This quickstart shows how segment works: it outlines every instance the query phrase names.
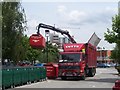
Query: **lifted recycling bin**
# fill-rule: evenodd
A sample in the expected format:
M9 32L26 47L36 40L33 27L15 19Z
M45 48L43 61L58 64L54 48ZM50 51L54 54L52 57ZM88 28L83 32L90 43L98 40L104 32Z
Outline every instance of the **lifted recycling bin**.
M29 42L31 47L34 48L45 48L45 38L40 34L32 34L30 37Z
M47 73L46 71L47 75L46 73L47 77L47 78L52 79L56 79L58 76L58 64L54 63L48 63L44 65L46 68Z

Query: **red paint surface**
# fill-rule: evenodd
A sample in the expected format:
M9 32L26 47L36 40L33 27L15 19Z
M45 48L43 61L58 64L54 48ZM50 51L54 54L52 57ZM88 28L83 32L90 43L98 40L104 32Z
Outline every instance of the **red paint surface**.
M58 64L52 63L48 63L44 65L46 67L47 73L47 77L50 78L57 78L58 76Z
M32 34L30 37L30 38L29 42L31 47L34 48L44 48L45 46L45 38L40 34Z

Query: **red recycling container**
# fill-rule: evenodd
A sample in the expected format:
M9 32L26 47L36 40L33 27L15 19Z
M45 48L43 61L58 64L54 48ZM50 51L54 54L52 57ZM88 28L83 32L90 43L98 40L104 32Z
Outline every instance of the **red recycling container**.
M117 80L115 83L115 87L114 85L112 89L115 90L120 90L120 80Z
M112 90L120 90L120 87L116 87L114 85Z
M47 77L50 79L54 79L58 77L58 64L54 63L48 63L44 65L46 67L47 73Z
M45 46L45 38L40 34L32 34L30 37L29 42L31 47L34 48L44 48Z
M120 87L120 80L117 80L115 83L116 88L117 87Z

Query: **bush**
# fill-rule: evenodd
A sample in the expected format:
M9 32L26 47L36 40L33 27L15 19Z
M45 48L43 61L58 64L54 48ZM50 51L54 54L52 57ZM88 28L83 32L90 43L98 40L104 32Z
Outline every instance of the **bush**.
M115 68L116 68L119 74L120 74L120 66L116 66Z

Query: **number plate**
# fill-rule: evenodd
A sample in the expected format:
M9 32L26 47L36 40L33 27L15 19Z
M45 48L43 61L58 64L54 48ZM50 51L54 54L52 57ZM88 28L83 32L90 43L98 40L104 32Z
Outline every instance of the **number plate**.
M66 74L66 76L74 76L71 74Z

